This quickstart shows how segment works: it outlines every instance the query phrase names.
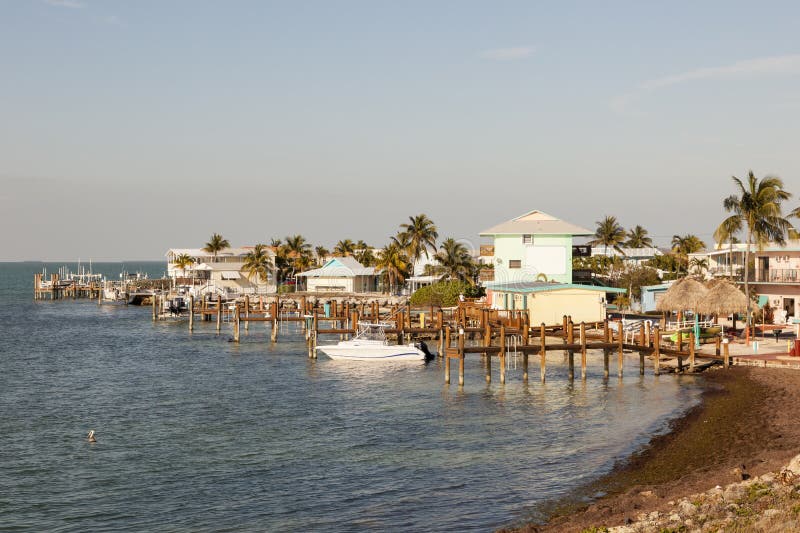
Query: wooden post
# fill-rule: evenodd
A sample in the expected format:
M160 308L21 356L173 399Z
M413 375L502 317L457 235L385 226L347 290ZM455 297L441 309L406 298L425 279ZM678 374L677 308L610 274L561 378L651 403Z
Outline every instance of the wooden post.
M568 352L568 377L570 381L574 380L574 350L570 349ZM566 336L566 343L570 345L574 344L574 324L568 320L567 329L565 330Z
M151 300L152 306L152 320L155 321L157 320L157 304L158 294L154 292L154 293Z
M618 351L618 377L623 377L624 350L623 349L624 337L623 326L623 322L624 321L620 320L619 330Z
M677 335L677 349L678 351L682 351L683 337L682 333L679 328Z
M194 296L190 294L189 297L189 302L188 306L189 310L189 332L193 331L194 323Z
M604 378L609 378L610 356L610 349L607 347L603 347L603 360ZM613 344L613 333L610 328L608 319L604 319L604 343L609 344Z
M443 354L445 367L445 383L450 385L450 358L447 352L447 348L449 348L450 329L448 325L445 329L445 335L447 340L445 349L441 353Z
M271 342L276 342L278 337L278 329L279 325L278 320L278 316L279 310L277 301L271 303L270 310L272 321L271 338Z
M459 386L464 386L465 370L465 357L464 348L465 338L465 334L462 329L459 330L458 341L459 367Z
M240 339L240 311L237 303L234 308L234 316L233 335L233 339L235 343L239 343Z
M245 311L245 331L249 331L249 320L250 304L250 300L249 295L245 295L244 301Z
M505 332L505 328L501 323L500 330L500 350L499 354L500 366L500 378L501 384L505 384L506 380L505 369L506 347Z
M221 330L222 314L222 304L221 295L217 295L217 308L216 327L216 331L219 333Z
M695 335L693 330L689 335L689 368L690 372L694 372L695 362Z
M586 346L587 342L586 337L586 330L585 323L581 321L580 328L581 356L581 376L584 381L587 376L587 350Z
M399 310L396 315L396 326L398 330L397 337L397 344L400 345L404 344L404 326L405 328L404 312Z
M657 327L653 327L654 341L654 375L660 375L660 354L661 334L661 330Z
M545 323L541 323L540 330L540 378L542 383L544 383L546 378L546 332Z
M726 370L730 365L729 350L729 344L730 343L727 342L723 343L723 366Z
M721 353L721 336L717 335L715 338L715 355L720 357Z
M487 384L491 382L491 378L492 354L486 351L485 356L486 359L485 364L485 376ZM488 322L484 322L485 324L485 328L483 338L483 343L485 347L490 347L492 343L491 326ZM485 316L484 312L481 317Z

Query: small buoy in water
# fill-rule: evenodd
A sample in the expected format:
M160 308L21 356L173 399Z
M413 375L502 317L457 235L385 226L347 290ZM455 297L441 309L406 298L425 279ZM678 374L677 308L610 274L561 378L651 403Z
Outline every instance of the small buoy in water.
M95 432L94 430L90 430L88 433L87 438L88 442L92 443L96 443Z

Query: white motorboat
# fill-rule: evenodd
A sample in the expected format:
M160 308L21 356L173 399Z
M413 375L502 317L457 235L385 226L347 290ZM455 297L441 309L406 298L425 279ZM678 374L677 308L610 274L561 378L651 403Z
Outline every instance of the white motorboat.
M401 345L389 344L386 338L385 330L393 325L385 323L375 323L359 322L357 335L353 339L345 341L341 341L337 344L317 346L317 349L332 359L337 360L376 361L423 361L430 357L430 353L413 344Z

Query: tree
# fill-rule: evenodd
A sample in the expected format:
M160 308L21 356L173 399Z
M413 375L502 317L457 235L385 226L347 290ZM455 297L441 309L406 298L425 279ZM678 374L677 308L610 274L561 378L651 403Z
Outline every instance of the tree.
M302 235L287 236L284 240L284 245L289 262L291 266L291 278L297 272L310 265L311 246Z
M435 250L438 234L435 224L424 214L409 217L409 223L402 224L400 225L407 237L408 254L413 263L421 258L423 254L428 257L428 248Z
M727 241L729 245L728 264L728 273L729 277L733 277L733 244L738 241L736 235L743 229L743 221L741 217L727 217L714 232L714 238L719 247Z
M395 293L395 287L404 282L409 264L405 249L398 245L397 240L393 240L379 252L376 259L375 266L378 270L382 271L382 275L387 279L391 293Z
M625 247L636 248L648 248L653 246L653 241L648 235L648 231L640 225L638 225L629 230L627 234L627 239L625 243Z
M333 255L340 257L352 256L355 250L355 245L352 240L348 239L344 239L337 242L333 250Z
M254 277L264 283L268 282L270 273L274 270L275 266L269 254L269 247L263 244L256 244L252 251L248 252L243 260L242 271L246 273L247 277L251 282Z
M202 250L209 253L213 254L215 261L219 252L230 247L229 241L225 239L219 234L213 233L210 239Z
M750 324L752 307L750 298L749 281L749 263L751 247L755 245L761 251L767 243L773 242L782 246L786 241L786 233L795 230L782 213L782 202L790 198L791 194L784 190L782 181L779 177L767 176L759 180L750 170L745 183L734 175L732 178L739 192L724 199L723 206L731 215L721 223L732 227L736 227L736 221L731 219L738 219L746 232L744 285L748 304L748 324ZM796 210L790 214L795 215Z
M597 228L594 234L595 238L587 243L592 246L601 245L605 246L605 253L607 256L608 248L610 246L620 253L624 255L620 245L625 241L626 234L624 229L617 221L616 217L612 216L607 216L602 220L597 222Z
M173 262L174 265L183 272L183 276L186 277L186 269L192 265L193 265L195 261L193 257L186 253L182 253L176 257Z
M474 285L478 269L466 246L452 238L448 238L443 241L440 246L440 251L435 254L434 258L441 267L442 281L446 280L461 281Z
M688 256L693 253L701 251L706 247L705 243L696 236L692 234L688 234L683 236L678 235L674 235L671 242L672 246L672 251L677 258L682 271L688 272L689 261Z
M329 250L323 246L316 246L314 250L316 258L317 263L321 265L330 254Z

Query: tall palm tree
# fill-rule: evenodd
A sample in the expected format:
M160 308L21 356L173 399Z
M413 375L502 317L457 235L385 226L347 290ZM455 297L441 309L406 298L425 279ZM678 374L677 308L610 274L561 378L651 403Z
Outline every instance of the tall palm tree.
M684 272L688 272L689 261L688 255L705 249L706 244L695 235L691 234L688 234L683 236L678 235L674 235L671 242L673 252L677 258Z
M474 286L477 267L466 246L452 238L448 238L443 241L440 246L440 251L435 254L434 258L441 266L442 280L446 279L464 281Z
M424 214L409 217L409 223L400 224L403 231L407 236L408 240L408 251L410 259L415 262L421 258L423 254L428 257L428 249L435 250L438 233L435 224Z
M297 234L293 236L287 236L285 239L285 246L292 268L292 275L306 267L310 264L311 246L302 235Z
M624 229L618 222L615 216L607 216L602 220L597 222L597 228L594 235L595 238L587 243L592 246L603 245L605 249L605 255L607 255L609 245L620 253L624 255L621 245L625 242L626 234Z
M409 260L404 249L398 245L397 241L394 239L378 253L375 264L376 269L381 270L389 282L390 292L394 294L396 285L402 284L405 280L409 264Z
M653 246L652 238L648 236L648 231L640 225L638 225L628 231L625 246L632 248L649 248Z
M748 306L748 325L751 319L751 306L749 286L749 256L751 247L755 245L761 251L767 243L772 242L781 245L785 244L787 232L795 230L782 213L781 203L792 195L784 189L783 181L779 177L767 176L759 180L750 170L745 183L734 175L732 178L739 192L724 199L723 206L731 214L722 224L736 225L734 221L728 222L728 219L739 219L746 230L745 248L744 283Z
M216 260L218 252L230 247L229 241L225 239L219 234L213 233L210 239L202 250L209 253L213 254L215 260Z
M186 277L186 269L192 265L193 265L195 261L193 257L186 253L182 253L176 257L173 262L174 265L183 272L183 276Z
M337 242L333 250L333 255L340 257L352 256L355 250L355 245L351 239L345 239Z
M242 270L251 282L254 277L265 284L269 279L269 275L276 268L269 254L269 247L263 244L256 244L252 251L248 252L243 260Z
M736 236L743 228L743 221L741 217L727 217L715 231L713 237L720 247L727 241L729 245L728 264L728 273L729 277L733 277L733 244L738 240Z
M325 259L330 255L330 251L325 247L320 245L315 247L314 252L315 252L316 260L318 264L322 264Z

